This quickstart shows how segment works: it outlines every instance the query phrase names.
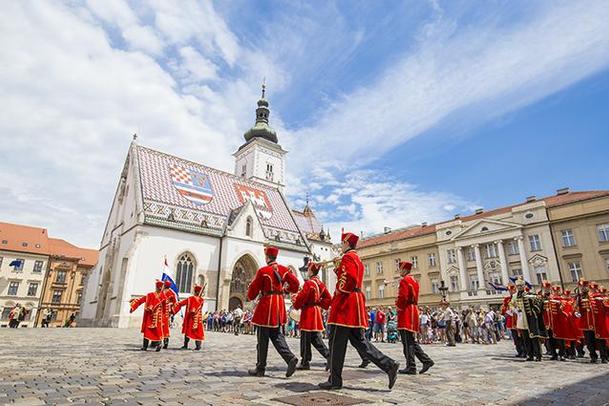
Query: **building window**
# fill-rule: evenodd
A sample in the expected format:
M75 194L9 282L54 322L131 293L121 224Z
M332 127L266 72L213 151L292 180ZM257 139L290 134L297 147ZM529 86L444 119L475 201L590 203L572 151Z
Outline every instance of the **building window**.
M439 294L440 292L439 288L440 284L439 284L438 280L432 280L431 283L432 293L435 294Z
M448 264L454 264L456 261L456 254L455 249L448 249L447 252L447 256Z
M600 243L601 242L605 242L609 241L609 223L605 224L602 224L597 226L599 238Z
M384 292L385 288L384 284L380 284L378 288L378 297L379 299L383 299L384 297Z
M370 300L371 298L371 288L370 286L366 286L365 291L366 300Z
M193 277L194 267L194 261L189 254L183 254L180 258L176 266L176 284L178 288L179 292L186 293L190 293L191 291Z
M516 268L512 269L512 275L515 277L522 276L523 274L522 269L520 268Z
M519 253L518 242L513 240L508 242L508 255L518 255Z
M64 292L61 290L54 290L53 292L52 299L52 303L58 304L56 303L61 303L62 293Z
M491 282L497 285L501 285L503 284L502 280L501 275L500 273L495 271L496 272L492 272L488 275Z
M247 237L252 237L252 235L253 221L251 217L248 217L246 221L246 228L245 233Z
M487 258L496 258L497 256L497 252L496 245L493 243L488 243L490 244L486 244L486 250Z
M545 265L535 266L535 272L537 280L537 284L540 285L542 284L544 280L547 280L547 273Z
M399 272L400 270L400 266L401 258L397 258L396 260L395 258L395 268L396 272Z
M376 270L377 274L381 274L383 273L383 269L382 262L376 262Z
M43 261L37 260L34 265L33 272L40 273L42 270L43 265Z
M539 235L532 235L528 237L529 239L531 250L532 251L539 251L542 249Z
M7 295L12 296L16 296L18 292L19 284L19 282L15 281L11 281L9 284Z
M562 237L563 247L572 247L576 245L576 242L575 237L571 229L561 230Z
M467 250L467 260L470 261L475 261L475 250L473 247L469 247Z
M436 267L437 263L436 261L436 257L435 253L429 253L428 256L428 262L430 267Z
M413 269L414 269L418 268L418 258L417 256L413 256L412 258L411 256L411 261Z
M0 257L0 268L1 268L3 261L3 257Z
M370 276L370 269L369 264L365 264L364 267L365 272L365 276Z
M247 166L244 164L243 166L242 164L241 173L241 177L246 177L247 170Z
M28 296L36 296L37 293L38 283L30 283L28 287L27 297Z
M77 294L77 299L76 303L79 304L81 303L82 295L82 291L78 291Z
M24 267L25 261L23 258L17 258L13 261L10 262L15 264L17 265L13 267L14 271L18 272L22 271ZM10 264L9 265L10 267Z
M450 277L450 288L451 292L455 292L459 290L459 286L458 277L459 276L453 275L451 276Z
M267 163L266 170L266 180L271 181L273 181L273 165L269 163Z
M0 320L5 321L9 319L10 313L12 309L11 307L5 307L2 309L2 313L0 317Z
M583 274L580 262L569 262L568 265L571 277L572 282L578 282L583 276Z
M58 283L66 283L66 276L67 272L63 270L58 270L60 271L57 271L55 282Z
M477 274L471 274L469 280L470 278L470 290L475 291L479 289L480 284Z

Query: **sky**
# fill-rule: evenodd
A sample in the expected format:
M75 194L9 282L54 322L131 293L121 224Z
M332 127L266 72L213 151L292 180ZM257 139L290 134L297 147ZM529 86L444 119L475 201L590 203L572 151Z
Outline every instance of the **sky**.
M261 81L266 78L271 125L277 130L280 144L287 150L287 195L294 208L302 208L309 193L311 206L335 238L341 227L368 235L392 228L447 219L479 209L520 203L528 195L546 196L565 186L577 190L608 189L609 104L609 2L603 1L336 1L161 1L91 0L56 2L21 1L5 3L0 19L0 220L49 228L49 234L86 247L98 247L120 173L134 132L140 144L231 172L233 168L232 152L243 143L243 133L253 125Z

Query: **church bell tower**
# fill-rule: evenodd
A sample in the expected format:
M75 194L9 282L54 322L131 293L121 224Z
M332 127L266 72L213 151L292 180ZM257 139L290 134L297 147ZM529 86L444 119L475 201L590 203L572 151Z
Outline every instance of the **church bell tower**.
M263 82L262 89L262 94L257 103L255 125L244 134L245 143L232 155L235 157L235 175L241 177L269 185L269 186L279 188L282 192L285 185L285 156L287 152L278 144L278 138L274 129L269 126L268 118L270 113L269 104L265 97L266 86Z

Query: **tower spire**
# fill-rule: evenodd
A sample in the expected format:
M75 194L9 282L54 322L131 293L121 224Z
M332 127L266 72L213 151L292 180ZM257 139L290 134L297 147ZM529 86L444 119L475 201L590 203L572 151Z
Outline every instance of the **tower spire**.
M270 113L269 104L265 97L266 95L266 80L264 77L261 88L262 88L261 97L257 102L255 125L243 135L247 143L254 138L262 138L273 143L278 144L277 132L268 125L269 121L268 117Z
M264 76L262 84L262 92L261 99L264 99L265 98L266 84L266 79Z

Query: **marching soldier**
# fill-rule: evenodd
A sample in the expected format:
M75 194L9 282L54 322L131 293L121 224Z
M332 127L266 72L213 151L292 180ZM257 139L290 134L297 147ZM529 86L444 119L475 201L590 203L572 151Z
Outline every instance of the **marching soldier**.
M600 290L598 284L595 282L590 282L590 301L594 327L595 338L597 347L600 353L601 363L607 363L609 359L608 349L606 343L609 338L609 329L607 324L607 320L609 307L609 302L604 294Z
M163 329L164 341L163 348L167 350L170 336L170 326L171 318L173 314L173 307L177 301L175 293L171 288L171 282L168 280L164 280L164 288L162 294L164 299L163 314Z
M596 342L594 322L594 315L591 306L591 299L589 291L590 283L582 277L578 282L579 293L577 298L578 324L578 328L580 331L580 337L584 338L581 343L585 343L590 355L590 362L595 364L598 360L598 355L596 351Z
M162 294L163 282L158 279L155 283L155 291L139 298L131 301L131 313L135 311L140 305L145 304L144 312L141 329L144 337L141 350L146 351L151 341L159 352L161 349L163 338L163 313L164 299Z
M203 289L203 287L199 285L194 285L194 295L180 301L173 307L173 314L175 314L183 307L185 307L185 313L182 328L182 332L184 335L184 345L180 348L184 349L188 349L189 340L195 340L195 350L200 350L202 341L204 340L203 318L202 309L204 304L204 300L201 296Z
M541 298L543 302L543 321L546 331L548 335L548 340L546 341L546 345L548 352L551 356L551 360L558 360L558 352L557 354L559 343L554 339L553 330L553 321L551 307L552 283L546 280L542 282L542 291Z
M287 293L296 293L299 288L299 282L296 277L287 267L277 264L276 259L279 252L278 248L269 245L265 250L267 266L260 268L249 286L247 296L249 300L254 300L259 294L261 297L255 309L252 324L257 325L257 363L255 368L248 371L251 376L264 377L267 360L269 338L278 352L288 365L285 377L290 377L295 372L298 361L297 357L291 352L281 331L281 327L286 321L286 313L284 297L284 284L287 284Z
M566 307L562 296L560 286L552 286L551 288L552 292L544 306L544 310L547 308L549 322L545 325L548 327L548 334L550 342L551 356L551 360L556 360L565 361L566 350L565 341L569 335L567 330L569 314L565 310L569 311L570 309ZM556 352L558 349L558 355Z
M322 340L321 333L324 329L321 308L327 310L331 304L332 297L325 285L317 276L322 265L309 261L307 273L308 279L304 284L302 289L295 297L293 301L294 309L301 310L301 314L299 327L301 332L300 340L301 352L301 363L297 369L304 370L309 370L312 357L311 350L312 344L322 356L327 360L329 355L329 351Z
M525 282L520 276L516 281L517 292L513 297L511 303L518 311L518 327L523 335L527 356L527 361L541 361L541 351L539 339L543 339L547 338L542 314L543 310L543 301L536 295L528 292L525 287Z
M576 350L579 334L577 317L576 316L576 304L575 299L571 294L570 290L567 289L563 291L562 302L562 309L563 313L566 317L565 340L566 354L569 359L576 359Z
M351 233L343 233L341 237L343 255L339 265L335 270L337 277L336 290L331 304L328 322L331 326L330 339L330 375L328 381L318 384L323 389L342 389L342 371L348 342L351 337L351 344L366 354L366 358L388 374L390 389L394 386L400 364L385 355L365 339L364 333L367 326L368 317L365 308L365 297L361 290L364 271L364 267L355 249L358 240L357 236Z
M395 303L398 310L398 329L403 346L403 350L406 361L406 367L399 373L414 375L416 371L415 357L422 363L422 367L418 374L424 373L435 364L433 361L422 349L415 339L415 335L419 330L419 310L418 305L419 285L415 278L410 275L412 267L412 262L403 261L399 263L400 273L402 277L399 286L398 296Z
M516 327L517 325L517 316L512 310L509 305L512 298L516 291L516 286L510 283L507 287L509 295L503 298L503 304L502 302L501 312L505 317L506 329L509 329L516 351L516 357L521 358L526 357L524 347L523 340Z

